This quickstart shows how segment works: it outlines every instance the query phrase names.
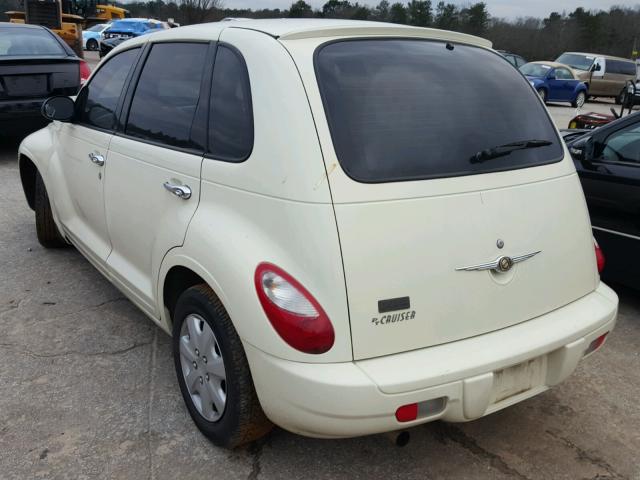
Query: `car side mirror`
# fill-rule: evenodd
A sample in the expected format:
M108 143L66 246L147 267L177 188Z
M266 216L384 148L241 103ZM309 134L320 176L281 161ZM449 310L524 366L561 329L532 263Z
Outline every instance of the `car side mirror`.
M601 71L602 70L602 66L599 64L594 64L593 66L592 64L591 71L593 72L597 71Z
M73 119L75 110L75 103L71 98L64 96L49 97L43 104L41 108L41 113L47 120L55 120L63 122L68 122Z

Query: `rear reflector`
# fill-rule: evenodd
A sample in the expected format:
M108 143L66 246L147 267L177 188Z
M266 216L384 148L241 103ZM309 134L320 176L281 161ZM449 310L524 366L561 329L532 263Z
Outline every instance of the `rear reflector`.
M605 342L607 336L609 332L606 332L591 342L589 346L586 350L584 354L585 355L587 355L594 352L600 348Z
M396 418L399 422L407 422L412 421L417 419L418 413L418 406L417 402L412 404L402 406L397 409L395 414Z
M596 259L597 267L599 273L603 273L602 272L605 266L605 258L603 253L597 241L594 238L594 243Z

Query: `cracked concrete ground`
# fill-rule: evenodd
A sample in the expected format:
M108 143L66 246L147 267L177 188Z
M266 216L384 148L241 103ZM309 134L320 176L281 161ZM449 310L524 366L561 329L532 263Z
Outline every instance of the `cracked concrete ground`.
M149 321L74 250L43 250L36 241L33 214L23 199L15 156L16 144L2 142L0 152L0 479L172 479L176 478L271 479L373 479L621 479L640 480L640 354L640 299L637 293L617 288L621 298L619 325L602 351L586 360L566 383L540 396L477 421L459 425L437 422L412 429L412 441L404 448L397 448L383 435L336 441L308 439L277 429L263 440L236 452L214 448L194 427L182 402L174 375L169 338Z

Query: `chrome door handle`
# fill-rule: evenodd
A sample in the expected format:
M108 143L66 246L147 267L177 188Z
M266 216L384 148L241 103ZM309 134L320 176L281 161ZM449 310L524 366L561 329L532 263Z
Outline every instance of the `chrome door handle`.
M93 163L99 166L104 166L105 162L104 156L103 156L99 154L89 153L88 156L92 163Z
M186 200L190 198L192 194L192 191L190 187L186 185L179 185L173 184L169 182L165 182L163 185L165 189L180 198Z

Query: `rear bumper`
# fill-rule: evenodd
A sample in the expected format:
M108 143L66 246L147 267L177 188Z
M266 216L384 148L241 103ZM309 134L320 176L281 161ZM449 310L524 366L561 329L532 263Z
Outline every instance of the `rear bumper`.
M41 107L46 98L39 99L19 100L0 100L0 132L10 134L21 133L38 130L48 123L41 114Z
M538 394L559 383L573 372L591 341L614 328L617 312L618 298L612 290L602 283L596 291L562 308L527 322L484 335L429 348L362 361L328 364L297 363L273 357L247 344L245 348L260 401L265 413L273 422L290 431L309 436L333 438L372 434L406 428L437 419L460 422L478 418ZM497 397L497 380L500 370L534 360L538 368L529 380L531 387L505 398ZM445 398L443 407L435 411L422 411L417 420L401 423L396 420L395 411L399 406Z

